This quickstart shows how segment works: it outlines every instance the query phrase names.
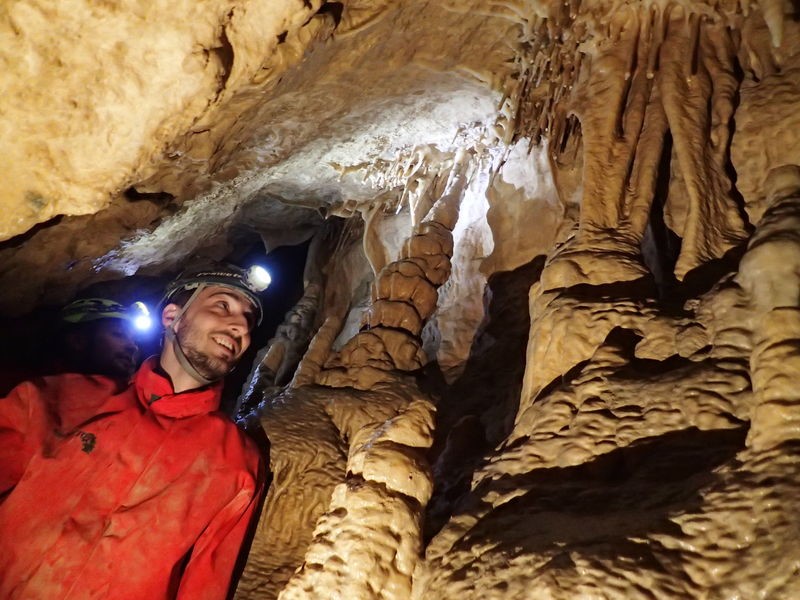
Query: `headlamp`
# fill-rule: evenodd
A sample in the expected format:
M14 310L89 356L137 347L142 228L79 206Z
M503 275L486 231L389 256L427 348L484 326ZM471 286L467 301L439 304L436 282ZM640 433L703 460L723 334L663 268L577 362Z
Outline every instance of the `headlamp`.
M271 277L268 271L263 267L259 265L253 265L246 271L245 280L245 284L252 290L257 293L264 291L271 283Z
M152 321L149 310L143 302L138 301L133 303L129 309L130 318L135 328L141 331L145 331L150 329L152 325Z

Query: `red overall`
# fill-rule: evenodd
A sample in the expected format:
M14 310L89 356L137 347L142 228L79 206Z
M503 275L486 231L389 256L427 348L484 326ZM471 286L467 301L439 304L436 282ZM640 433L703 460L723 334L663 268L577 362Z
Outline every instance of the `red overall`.
M50 600L73 599L154 600L172 598L196 600L225 598L236 558L261 493L262 481L259 453L252 442L218 410L221 385L175 394L168 379L153 371L156 361L150 358L135 375L132 386L115 395L113 382L106 378L70 374L23 383L0 401L0 599Z

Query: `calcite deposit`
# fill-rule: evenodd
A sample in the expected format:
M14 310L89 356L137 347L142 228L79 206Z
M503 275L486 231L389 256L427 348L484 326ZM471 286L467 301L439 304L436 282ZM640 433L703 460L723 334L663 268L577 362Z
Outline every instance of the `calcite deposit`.
M798 491L796 389L798 369L796 316L800 280L798 276L797 197L800 192L800 167L775 170L767 180L769 204L736 274L725 277L677 321L664 312L652 315L640 299L640 315L628 320L635 293L611 302L585 297L575 304L568 288L546 302L595 312L595 320L612 321L601 341L592 343L582 334L568 337L595 347L577 368L565 363L558 378L528 401L524 391L514 430L473 477L473 485L452 518L426 549L426 566L416 583L415 597L452 596L520 598L618 597L622 598L737 597L793 598L798 592L796 548L800 531L785 506ZM661 357L641 357L642 343L658 335ZM676 326L685 333L689 321L700 330L694 335L663 335ZM535 307L531 334L559 316L551 314L537 322ZM532 347L546 346L550 331L530 341Z
M172 272L193 256L237 257L257 239L265 251L311 239L302 296L260 353L235 409L241 424L262 442L273 476L235 594L237 599L479 599L672 598L792 600L800 596L800 394L800 14L796 3L779 0L515 0L501 1L251 0L135 4L17 0L0 9L2 200L0 260L0 310L9 315L65 300L90 282Z

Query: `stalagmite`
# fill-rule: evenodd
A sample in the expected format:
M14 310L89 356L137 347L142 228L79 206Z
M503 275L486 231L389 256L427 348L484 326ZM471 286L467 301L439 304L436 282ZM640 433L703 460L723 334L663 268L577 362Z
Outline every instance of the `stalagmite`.
M363 330L350 340L338 356L333 356L328 360L327 367L320 375L319 383L339 387L351 386L357 389L369 389L378 381L391 382L394 370L408 371L421 368L425 362L419 338L423 322L433 314L433 297L429 295L429 301L416 303L407 301L414 295L421 295L416 290L435 289L446 281L450 273L450 258L453 252L452 232L458 217L458 206L468 181L469 157L465 152L455 158L453 168L443 194L436 202L403 246L400 259L386 266L376 277L374 301L366 313Z
M743 259L737 279L749 296L754 315L755 336L751 365L755 402L747 444L758 452L767 451L782 443L790 443L800 435L800 411L798 405L797 383L800 379L800 358L796 355L800 333L800 166L787 165L772 171L766 181L767 193L770 205L761 220Z

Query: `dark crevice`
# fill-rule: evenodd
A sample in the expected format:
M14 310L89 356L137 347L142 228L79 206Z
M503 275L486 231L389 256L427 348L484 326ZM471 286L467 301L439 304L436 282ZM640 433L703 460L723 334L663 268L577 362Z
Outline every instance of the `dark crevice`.
M158 204L169 204L175 200L175 196L167 192L140 192L133 186L126 189L123 193L124 197L131 202L135 202L145 200Z
M596 285L597 284L583 283L575 285L568 288L563 288L548 290L552 292L561 290L565 296L593 303L609 301L622 301L628 299L638 300L652 297L654 289L654 282L651 274L634 280L615 282Z
M747 242L743 240L741 244L731 249L720 258L711 260L699 266L687 273L681 286L676 289L675 302L685 302L686 299L699 297L711 290L713 286L725 276L738 270L738 264L747 248Z
M417 340L417 342L421 343L420 336L408 330L401 327L397 327L382 323L374 326L365 325L360 328L358 332L361 333L374 333L374 335L379 336L379 330L390 331L402 334L409 338Z
M586 366L590 363L591 359L587 359L576 364L565 372L566 373L561 374L541 389L535 398L545 398L557 389L569 386L575 378L577 378Z
M487 454L511 432L518 407L526 361L526 352L529 327L528 290L539 279L545 262L542 255L513 271L496 273L490 277L487 286L487 318L475 336L470 355L461 377L448 387L440 373L426 366L427 391L438 398L436 436L431 453L436 488L426 514L425 535L428 540L441 528L449 517L457 500L468 490L472 475Z
M25 232L10 238L4 241L0 242L0 251L3 251L19 247L35 236L38 233L59 224L63 219L65 215L58 215L48 220L37 224L36 224Z
M690 66L690 72L691 76L696 76L698 72L700 61L702 38L702 33L700 30L702 26L702 20L695 13L694 18L697 20L693 23L691 18L689 19L688 26L690 29L690 38L694 43L691 49Z
M331 16L333 20L336 27L338 27L342 17L344 9L344 6L342 2L327 2L320 8L317 14L327 14Z
M738 189L737 185L738 175L732 161L731 154L731 146L736 133L736 121L734 117L737 111L741 101L740 94L741 85L745 76L743 69L738 60L734 58L733 65L733 74L737 82L733 96L731 100L732 104L731 117L726 125L729 132L727 140L727 146L725 149L725 160L723 166L731 184L729 193L735 204L740 217L749 233L752 233L753 228L749 221L749 216L745 210L746 204L746 200Z
M478 539L495 541L505 547L510 545L525 553L541 552L558 547L575 550L584 554L592 554L602 539L620 549L631 540L665 532L675 524L670 521L670 515L691 513L699 509L703 502L701 491L713 481L720 465L735 462L737 453L743 449L748 428L746 424L735 428L703 431L692 427L641 440L599 456L577 466L541 468L525 474L486 481L476 489L474 495L484 497L493 490L528 490L523 494L496 508L471 530L470 535ZM617 515L630 514L631 518L620 520ZM502 534L498 528L498 523L503 523Z
M681 238L666 225L664 213L669 193L670 169L673 143L671 134L669 130L665 136L658 168L653 200L651 206L648 224L642 242L642 253L644 262L648 269L653 275L658 293L660 299L669 298L677 282L674 271L681 249Z
M637 91L634 85L634 76L627 76L624 81L624 88L617 111L617 116L614 135L616 138L621 140L635 132L625 131L625 119L631 108L631 104L636 101ZM639 48L638 35L637 39L633 45L631 64L628 68L630 74L635 74L638 61ZM628 171L630 171L633 160L633 155L631 154L628 160L629 164ZM638 130L634 135L639 135Z
M222 72L220 76L219 89L219 93L224 90L233 68L234 60L234 49L227 35L227 29L223 27L220 37L220 46L211 50L218 56L222 68ZM227 23L230 23L233 15L232 9L227 16Z

